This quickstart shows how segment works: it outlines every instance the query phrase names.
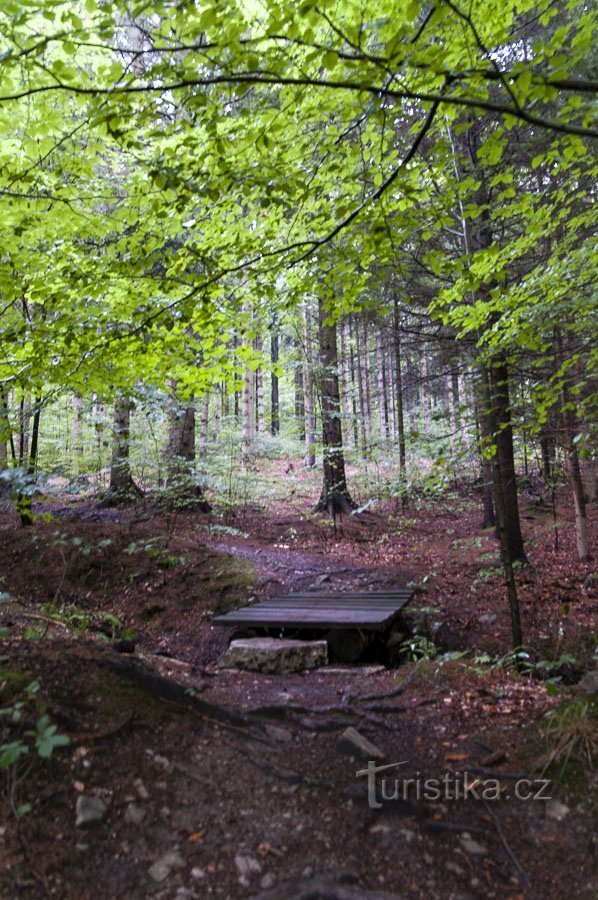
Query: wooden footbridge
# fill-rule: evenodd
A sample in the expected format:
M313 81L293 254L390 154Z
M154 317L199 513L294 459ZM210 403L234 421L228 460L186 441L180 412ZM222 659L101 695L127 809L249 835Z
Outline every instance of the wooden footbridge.
M212 624L227 626L243 626L248 628L326 630L335 629L383 631L389 627L405 605L411 600L414 592L408 589L399 589L391 591L369 592L317 592L295 593L277 597L212 618Z

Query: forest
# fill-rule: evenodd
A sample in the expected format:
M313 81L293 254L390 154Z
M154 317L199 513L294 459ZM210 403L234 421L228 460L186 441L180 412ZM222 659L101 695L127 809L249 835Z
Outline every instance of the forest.
M18 898L225 898L364 900L593 897L596 893L597 601L595 550L598 445L595 335L598 329L596 226L596 8L578 0L1 0L0 28L0 895ZM410 596L386 630L234 629L214 620L289 594L308 604L359 603L371 609L399 591ZM328 663L291 669L227 665L230 641L298 642L302 653L324 638Z

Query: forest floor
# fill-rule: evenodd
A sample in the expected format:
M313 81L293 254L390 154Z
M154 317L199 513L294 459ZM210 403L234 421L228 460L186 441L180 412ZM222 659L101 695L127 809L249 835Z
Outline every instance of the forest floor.
M595 667L593 630L598 602L598 580L590 565L575 562L573 523L565 494L559 497L557 528L550 507L526 506L521 509L530 564L516 573L529 658L521 675L509 659L510 624L495 537L480 529L479 497L471 493L427 500L402 511L392 502L335 523L305 513L318 490L292 468L293 495L203 515L192 511L165 513L146 500L129 509L99 509L91 497L55 496L37 504L35 527L23 530L7 503L0 512L0 590L10 595L0 606L0 624L9 628L0 645L0 703L6 707L23 700L21 720L9 726L4 714L0 740L29 742L43 711L71 741L43 762L31 751L3 773L0 819L0 895L9 898L279 898L523 898L533 900L596 896L595 777L591 756L597 730L595 695L585 692L579 676ZM370 660L360 665L335 665L302 674L272 676L217 668L232 631L211 625L212 616L248 602L299 589L337 590L403 587L410 582L418 591L405 614L404 655L395 669ZM385 763L402 765L383 774L357 776L368 764L340 738L349 725L376 744ZM87 828L75 826L77 802L103 819ZM32 808L17 819L13 812L29 802ZM32 680L40 681L39 692L26 694Z

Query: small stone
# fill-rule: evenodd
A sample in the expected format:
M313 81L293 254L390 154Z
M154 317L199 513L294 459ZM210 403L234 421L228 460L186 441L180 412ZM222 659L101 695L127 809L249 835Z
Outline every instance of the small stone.
M99 797L86 795L81 795L77 798L76 809L76 827L86 828L101 823L107 815L108 808L105 802Z
M274 725L266 724L264 729L267 735L273 740L283 743L290 742L293 738L293 734L286 729Z
M570 808L566 805L556 800L551 800L547 802L546 809L546 817L556 821L562 821L570 814Z
M149 793L142 780L138 778L134 780L134 785L138 798L141 800L145 800L149 799Z
M480 624L493 624L497 619L497 615L492 613L488 613L490 614L485 614L479 617L478 620Z
M339 740L337 746L339 750L366 760L383 760L386 754L378 747L361 734L353 727L349 727L344 731Z
M89 848L89 844L81 843L76 843L75 847L77 851L83 852L87 851Z
M237 855L234 860L236 866L239 873L242 878L245 878L253 874L259 873L263 870L258 860L253 857L245 855Z
M461 836L460 841L463 848L468 854L476 856L485 856L487 853L487 849L468 835L465 834Z
M195 867L191 869L191 877L195 880L201 880L205 878L205 870L199 867Z
M170 762L167 758L157 754L153 758L154 764L165 771L167 771L170 769Z
M586 673L580 682L579 687L585 693L598 693L598 669L595 669Z
M370 834L389 834L391 831L391 827L383 823L377 823L368 829Z
M464 869L456 863L451 861L447 861L445 865L446 869L451 872L458 875L464 875Z
M155 861L148 871L151 878L157 882L162 882L168 877L174 868L183 868L185 864L184 860L179 851L175 850L171 850L164 854Z
M271 873L266 873L261 880L261 888L266 890L271 888L274 886L276 881L275 876Z
M432 865L434 861L433 857L429 853L425 853L424 852L423 857L424 862L428 865Z
M146 815L146 811L136 803L130 802L127 807L124 814L124 821L135 826L140 826L143 822Z

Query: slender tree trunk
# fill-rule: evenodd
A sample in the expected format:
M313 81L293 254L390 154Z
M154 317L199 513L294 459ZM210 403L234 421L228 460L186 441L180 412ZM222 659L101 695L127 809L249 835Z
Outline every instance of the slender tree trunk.
M509 554L512 561L525 562L526 558L521 530L518 503L517 489L509 392L509 380L507 363L504 354L499 354L496 362L489 371L489 377L493 418L496 423L497 431L495 438L503 499L506 539L509 546Z
M340 325L341 353L342 397L343 421L343 431L345 442L345 446L349 449L352 445L352 407L353 399L351 389L351 380L348 329L348 323L345 319Z
M12 431L10 424L9 415L8 400L4 389L0 387L0 471L7 468L8 464L8 446L11 446L13 462L15 462L14 445Z
M423 426L425 437L429 439L431 436L431 419L432 397L432 388L429 363L426 344L420 334L418 346L420 357L420 377L422 388L421 396L422 400Z
M242 438L241 459L244 466L248 463L251 452L253 448L255 432L255 381L254 372L246 365L244 371L242 393Z
M360 434L358 416L358 403L357 398L358 390L356 380L356 370L357 368L352 338L352 320L348 319L348 339L350 362L351 405L352 411L352 443L354 447L358 447Z
M200 427L199 444L199 455L203 460L207 455L209 436L209 422L210 400L210 396L209 392L205 392L201 399Z
M263 453L265 449L266 420L265 409L264 375L261 363L255 373L256 397L256 416L258 452ZM262 349L262 340L259 336L256 340L256 350L261 353Z
M394 302L393 315L394 339L395 373L395 387L397 432L399 449L399 479L403 486L406 482L406 450L404 420L404 397L403 392L401 348L398 301L395 296ZM405 499L404 489L401 494Z
M333 517L342 512L351 512L355 507L347 489L343 448L336 326L328 321L328 313L321 299L318 306L319 320L320 357L323 447L323 486L320 498L315 508L317 512L325 510Z
M304 364L299 357L296 361L294 369L294 379L295 401L294 405L295 411L295 421L299 439L303 444L306 438L305 427L305 403L304 380Z
M505 493L503 489L503 471L500 464L500 452L497 439L501 427L495 416L495 409L492 396L492 379L487 369L482 365L481 370L482 400L486 411L488 432L493 436L496 451L493 455L491 464L494 487L494 496L496 504L496 516L501 548L501 555L507 591L511 621L513 649L517 650L523 647L523 639L518 596L513 566L514 560L511 554L511 543L509 539L507 518L506 514Z
M380 434L380 438L382 442L388 441L389 437L389 417L387 387L386 360L385 349L382 332L378 331L376 338L377 381Z
M359 322L357 319L355 323L356 347L355 361L357 366L357 375L359 395L359 417L361 437L361 451L364 458L368 456L369 444L369 422L367 408L367 398L365 358L366 350L360 333Z
M588 535L586 501L577 447L576 438L579 428L566 377L564 377L561 391L561 415L563 423L567 466L567 472L574 503L577 553L579 561L587 561L591 558ZM555 328L555 342L560 366L564 359L563 338L560 328Z
M271 339L271 433L273 437L280 433L280 412L279 389L279 378L277 372L277 367L279 360L279 336L277 319L275 318L272 324Z
M77 391L73 393L72 402L72 471L75 478L80 474L83 455L83 433L82 429L83 419L83 401L81 393Z
M177 508L193 507L203 511L209 511L210 507L204 497L195 473L195 409L191 398L183 404L176 396L176 386L172 384L172 394L169 418L169 428L166 464L167 470L168 505Z
M307 301L303 306L304 318L303 324L304 328L303 338L305 349L305 362L303 376L304 391L305 425L306 443L305 466L311 468L315 466L315 405L314 382L313 336L311 307Z
M484 393L481 378L476 391L475 401L476 415L480 433L478 444L480 459L483 499L482 505L483 511L482 529L497 527L494 505L494 482L491 459L487 455L488 448L491 446L492 440L489 424L490 412L484 408Z
M108 506L132 502L141 495L141 491L132 478L130 463L130 432L131 398L119 391L115 397L113 410L112 431L112 442L110 476L108 491L101 505Z
M31 409L30 399L28 394L24 392L21 398L19 409L19 466L25 467L29 456L29 443L30 431Z

